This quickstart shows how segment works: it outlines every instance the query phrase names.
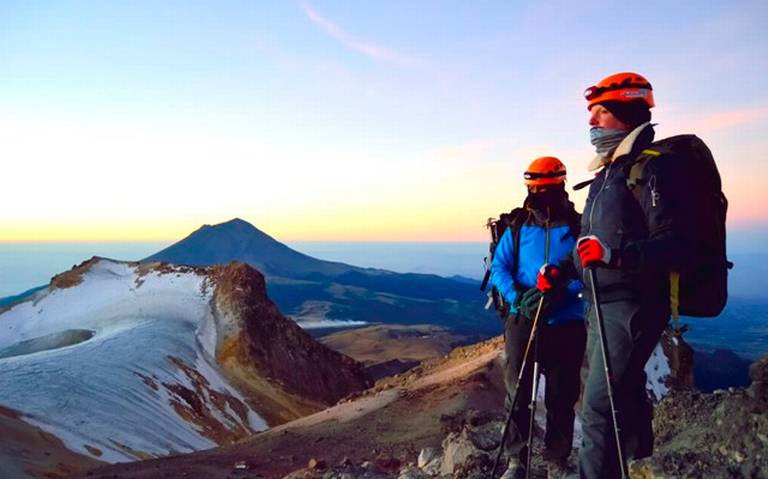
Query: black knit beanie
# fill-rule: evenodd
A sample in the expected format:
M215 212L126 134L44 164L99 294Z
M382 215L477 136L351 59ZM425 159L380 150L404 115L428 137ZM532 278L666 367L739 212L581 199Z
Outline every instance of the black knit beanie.
M642 100L625 102L611 100L600 103L619 120L633 129L642 124L650 121L651 117L650 111L646 103Z

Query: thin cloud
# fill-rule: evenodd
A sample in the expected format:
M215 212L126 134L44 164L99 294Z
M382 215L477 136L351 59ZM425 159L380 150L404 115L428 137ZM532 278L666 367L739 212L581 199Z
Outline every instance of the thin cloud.
M758 107L723 111L707 114L702 117L694 118L691 114L681 115L671 114L669 120L665 119L664 124L668 123L673 126L692 131L698 134L711 134L739 127L768 119L768 106L760 106Z
M391 49L373 44L361 39L356 38L345 31L334 22L324 17L305 3L301 3L301 7L308 19L322 31L342 44L349 49L359 52L377 61L394 64L401 66L415 66L418 62Z
M709 132L711 132L728 129L768 118L768 107L763 107L759 108L755 108L739 110L720 112L704 118L699 122L700 129Z
M519 169L521 174L523 170L533 159L543 156L556 156L567 165L573 162L576 166L581 159L585 164L594 156L589 145L572 148L566 148L562 145L542 144L521 144L521 140L509 138L496 138L494 139L480 139L463 143L438 147L432 151L431 157L438 161L468 162L475 163L482 161L489 162L492 168L498 168L500 164L509 166L514 169Z

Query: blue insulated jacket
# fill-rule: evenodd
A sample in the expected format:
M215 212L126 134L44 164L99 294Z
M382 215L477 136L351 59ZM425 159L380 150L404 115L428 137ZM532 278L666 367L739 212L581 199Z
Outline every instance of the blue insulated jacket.
M513 279L514 241L511 228L506 230L496 248L491 269L491 282L503 296L510 306L511 314L518 312L513 305L517 295L523 293L516 290L515 282L526 290L535 286L539 270L545 263L546 230L544 226L528 223L524 223L520 230L519 244L520 252L517 271ZM585 314L585 304L579 296L584 284L577 280L572 280L568 283L565 299L546 318L547 325L556 325L571 321L583 321ZM564 224L550 227L549 264L557 264L564 260L570 260L576 239L573 234L569 234L570 228Z

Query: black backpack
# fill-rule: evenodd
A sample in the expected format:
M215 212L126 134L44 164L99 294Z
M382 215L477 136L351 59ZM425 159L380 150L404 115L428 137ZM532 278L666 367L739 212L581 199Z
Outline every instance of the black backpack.
M484 258L485 272L483 280L480 287L481 291L485 292L491 275L491 267L496 247L507 229L511 230L513 237L514 250L513 265L513 271L517 271L519 259L519 233L529 214L527 210L523 208L516 208L508 213L504 213L500 214L498 219L493 218L489 218L486 225L491 235L488 255ZM484 309L488 309L492 306L496 309L502 320L506 319L509 314L510 310L509 306L494 285L487 294L488 299Z
M682 166L687 184L680 185L684 195L686 222L690 233L696 240L690 263L679 271L670 273L670 298L673 318L682 315L700 317L715 317L721 313L727 301L727 272L734 265L726 259L726 215L728 202L722 191L721 179L711 151L700 138L694 135L678 135L655 142L648 148L642 151L627 176L627 186L639 201L642 191L642 175L644 166L654 158L670 155L677 161L686 162Z

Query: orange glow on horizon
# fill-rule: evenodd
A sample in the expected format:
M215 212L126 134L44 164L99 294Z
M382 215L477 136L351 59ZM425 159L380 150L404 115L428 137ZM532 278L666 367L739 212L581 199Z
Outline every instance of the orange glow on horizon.
M257 221L247 217L240 217L279 241L363 241L404 242L409 241L450 242L484 241L487 235L484 224L488 214L468 212L453 215L446 213L430 215L425 214L393 215L383 221L376 218L376 214L362 216L353 214L339 214L300 222L277 219ZM0 234L0 243L64 243L87 242L133 242L152 241L172 243L181 240L205 224L213 225L233 219L224 217L213 221L201 221L197 222L169 220L161 224L150 222L141 226L137 221L127 225L95 225L85 224L69 225L65 228L57 225L34 226L26 225L4 229Z
M215 225L239 217L279 241L442 242L486 242L489 234L484 226L487 219L522 203L526 191L521 185L506 186L505 175L494 177L484 169L468 172L462 177L443 178L429 189L413 187L378 191L362 197L360 202L350 202L345 198L334 198L321 204L301 205L297 204L220 214L209 211L201 214L148 212L145 217L132 212L128 218L93 214L68 219L33 217L5 219L0 234L0 243L133 242L145 241L174 243L181 240L204 225ZM768 197L760 193L760 178L731 172L726 161L722 171L725 191L730 203L728 217L729 225L749 226L768 223ZM583 209L586 189L571 195L578 211ZM479 180L493 178L493 183Z
M441 220L422 224L393 225L379 224L363 224L352 227L344 224L316 228L311 225L253 225L280 242L306 241L371 242L482 242L488 240L488 233L484 226L484 219L458 222L452 225L441 225ZM0 244L23 243L99 243L162 242L171 244L181 240L203 225L199 224L191 227L164 228L160 230L136 230L118 229L100 230L95 228L71 229L65 231L57 230L30 230L3 231ZM730 214L728 220L728 227L745 228L768 224L768 218L765 214L765 209L756 208L750 211L741 210L738 216Z

